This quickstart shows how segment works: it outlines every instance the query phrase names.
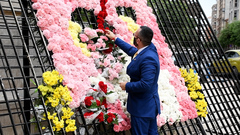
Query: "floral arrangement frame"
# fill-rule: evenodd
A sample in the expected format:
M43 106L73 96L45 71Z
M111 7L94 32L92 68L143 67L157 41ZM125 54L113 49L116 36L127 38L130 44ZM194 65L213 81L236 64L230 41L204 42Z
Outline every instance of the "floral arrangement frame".
M147 0L124 0L120 1L116 0L65 0L57 0L53 2L45 0L32 0L34 3L33 8L37 10L38 24L49 43L48 46L48 50L53 52L53 59L56 70L64 76L63 84L68 87L72 100L69 106L73 108L79 107L86 97L93 85L96 86L101 81L107 84L110 90L114 91L116 93L119 100L115 100L109 103L108 111L117 111L113 104L119 104L122 111L125 110L125 103L127 95L119 87L118 82L129 79L125 72L125 68L128 62L124 63L119 61L123 59L130 59L118 50L117 52L121 53L121 58L118 58L116 62L111 52L103 58L107 61L98 61L101 57L98 52L93 52L96 48L92 45L82 43L87 42L90 38L86 31L92 32L97 31L104 33L105 28L102 24L106 21L110 26L114 27L116 35L127 42L132 44L133 33L137 30L137 26L142 25L146 25L152 28L154 36L152 41L156 47L159 55L161 69L159 79L159 92L161 103L161 115L157 116L158 121L157 123L159 127L167 123L172 124L179 121L184 121L198 117L195 104L188 94L188 90L185 84L184 78L182 77L178 67L175 66L173 60L171 59L172 53L167 44L158 27L155 16L152 12L151 8L147 6ZM71 13L77 8L84 8L87 10L94 10L94 14L98 17L98 26L99 30L96 30L85 28L81 36L82 30L80 25L74 22L71 22ZM132 23L131 19L119 16L116 11L116 7L132 7L136 15L136 22ZM127 116L123 125L128 128L124 129L115 128L116 133L118 131L129 129ZM104 70L98 71L102 65L107 71L105 72ZM102 44L97 48L101 49L107 47ZM122 117L129 114L125 111L121 115ZM102 41L97 42L102 43L104 37L102 37ZM113 74L112 78L108 77ZM103 42L110 40L112 39L108 39Z

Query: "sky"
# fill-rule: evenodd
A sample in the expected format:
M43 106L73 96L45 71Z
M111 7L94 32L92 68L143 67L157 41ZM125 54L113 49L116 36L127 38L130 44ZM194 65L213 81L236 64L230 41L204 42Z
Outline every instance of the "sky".
M212 9L211 9L213 5L217 3L216 0L199 0L200 5L201 3L202 8L204 11L207 17L210 17L212 12Z

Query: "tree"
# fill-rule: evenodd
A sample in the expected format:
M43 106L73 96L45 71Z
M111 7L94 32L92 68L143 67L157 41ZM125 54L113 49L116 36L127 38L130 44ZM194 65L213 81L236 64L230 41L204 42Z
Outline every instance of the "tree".
M228 25L227 26L226 28L222 30L218 39L220 43L223 48L228 47L230 45L240 46L240 21L234 21L234 22Z

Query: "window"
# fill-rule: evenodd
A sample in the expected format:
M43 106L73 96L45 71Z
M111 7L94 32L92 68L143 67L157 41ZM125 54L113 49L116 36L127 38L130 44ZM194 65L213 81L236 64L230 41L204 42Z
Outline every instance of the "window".
M214 18L217 18L217 14L214 14Z
M239 57L238 53L234 52L228 52L227 56L226 54L227 58L232 58Z
M234 7L238 7L238 0L235 0Z
M217 32L214 28L213 32L216 36Z
M233 53L235 54L231 57L235 58L240 56L239 55L238 53Z
M238 20L238 11L236 9L234 12L234 18L233 16L234 20Z

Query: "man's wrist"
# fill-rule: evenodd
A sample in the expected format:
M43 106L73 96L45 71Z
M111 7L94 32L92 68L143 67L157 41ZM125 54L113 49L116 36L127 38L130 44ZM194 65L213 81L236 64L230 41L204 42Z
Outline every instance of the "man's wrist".
M114 37L110 40L114 40L114 42L117 38L117 36Z

